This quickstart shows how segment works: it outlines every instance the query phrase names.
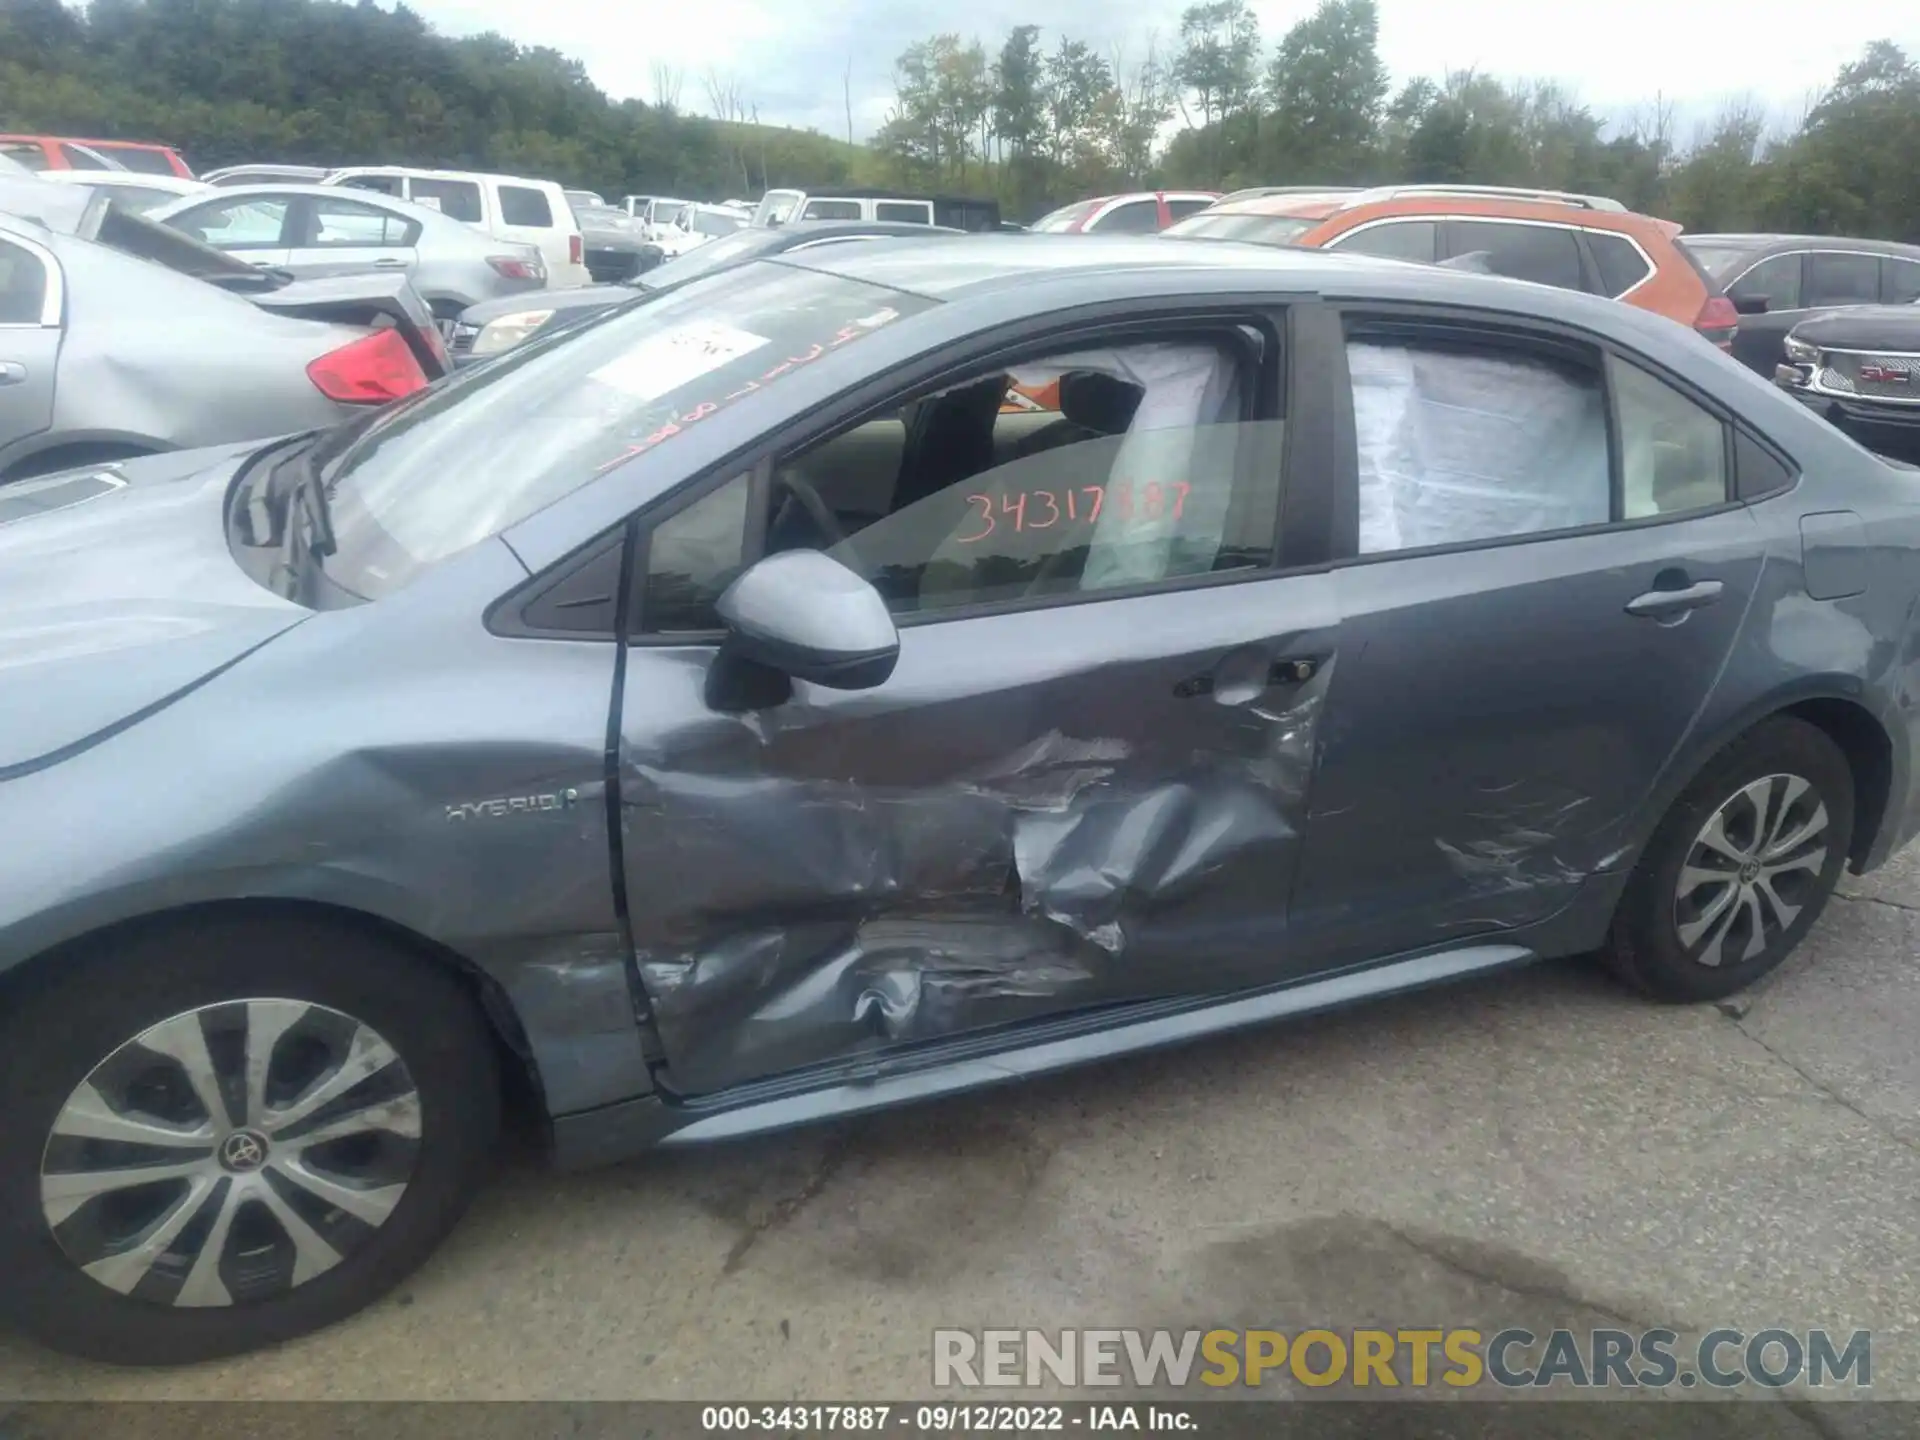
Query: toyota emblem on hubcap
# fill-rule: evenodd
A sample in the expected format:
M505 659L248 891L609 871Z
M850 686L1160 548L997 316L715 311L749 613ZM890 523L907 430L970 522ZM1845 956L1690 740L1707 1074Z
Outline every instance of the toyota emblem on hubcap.
M229 1135L219 1148L220 1163L231 1172L248 1173L258 1170L266 1161L268 1150L266 1139L252 1131L240 1130Z

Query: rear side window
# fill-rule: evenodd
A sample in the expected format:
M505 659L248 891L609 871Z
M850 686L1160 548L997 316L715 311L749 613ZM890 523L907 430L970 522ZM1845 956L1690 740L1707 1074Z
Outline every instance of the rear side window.
M313 203L310 234L300 243L317 247L403 247L413 243L419 228L416 224L382 209L342 197L316 199Z
M1792 469L1772 452L1743 431L1735 431L1736 488L1740 500L1752 500L1783 491L1792 484L1794 476Z
M1490 269L1496 274L1570 290L1585 290L1577 241L1573 230L1551 225L1530 225L1476 221L1452 221L1449 248L1453 257L1471 254L1484 254Z
M1796 253L1774 256L1761 262L1745 272L1729 289L1728 294L1736 303L1764 301L1768 310L1776 312L1801 308L1802 256Z
M480 188L477 182L420 177L412 177L410 184L411 199L435 208L448 217L466 223L481 223L485 219Z
M547 197L542 191L528 187L502 184L499 188L502 219L505 224L538 228L551 228L554 223L552 210Z
M69 168L76 170L105 170L109 168L100 158L85 148L63 143L59 147L62 156Z
M1887 257L1882 260L1883 299L1888 303L1901 304L1920 301L1920 261Z
M1634 519L1705 509L1725 503L1728 497L1726 426L1718 418L1659 379L1610 355L1608 359L1621 451L1622 519Z
M140 147L100 147L102 151L130 172L160 175L171 175L176 174L167 152Z
M1879 257L1838 252L1816 252L1808 257L1806 304L1811 307L1871 304L1879 299Z
M282 245L283 227L290 200L273 196L250 196L201 206L175 215L165 223L205 243L224 250L278 248Z
M27 169L38 172L47 169L49 163L46 153L38 143L24 141L0 141L0 153L17 162Z
M834 199L816 199L807 202L801 218L807 220L857 220L862 218L860 202L856 200Z
M19 247L0 240L0 325L36 325L40 323L45 299L46 279L44 267L36 257Z
M875 207L876 220L908 223L932 223L932 206L924 202L878 201Z
M1157 202L1149 199L1134 201L1119 205L1088 227L1093 232L1105 234L1156 234L1160 228Z
M1382 223L1335 238L1326 248L1343 252L1430 263L1436 259L1437 227L1436 222L1423 220Z
M1363 334L1349 339L1347 354L1352 383L1358 466L1359 550L1374 554L1603 524L1611 518L1611 474L1605 387L1599 369L1532 352L1399 338L1372 339Z
M1208 198L1167 199L1167 207L1173 219L1177 220L1210 207L1215 202Z
M1632 241L1621 235L1589 231L1586 240L1600 277L1602 293L1616 299L1642 282L1652 274L1652 267Z

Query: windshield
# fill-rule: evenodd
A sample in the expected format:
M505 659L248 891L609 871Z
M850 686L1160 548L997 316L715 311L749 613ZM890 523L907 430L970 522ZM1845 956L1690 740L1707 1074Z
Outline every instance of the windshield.
M635 283L646 290L663 289L730 265L770 248L769 238L764 231L741 229L697 247L684 255L657 266L638 277Z
M760 262L704 279L527 343L415 399L332 433L314 462L325 474L338 550L324 562L329 581L353 595L372 600L401 587L427 568L516 524L626 460L664 443L805 363L936 302L827 273Z
M690 226L695 232L714 237L731 235L744 228L747 221L742 217L713 210L695 210L691 217Z
M657 225L670 225L678 219L688 202L655 200L652 209L652 221Z
M1742 247L1696 244L1682 240L1681 245L1707 273L1714 280L1723 281L1729 273L1752 253L1750 249Z
M804 197L803 192L789 189L774 189L766 191L753 213L750 223L756 227L764 227L786 223L793 216L796 206Z
M1032 223L1029 229L1038 232L1052 232L1063 231L1090 215L1102 202L1096 199L1074 203L1044 215Z
M1273 215L1224 213L1203 211L1175 223L1162 232L1163 237L1250 241L1278 245L1290 243L1320 222L1307 218Z

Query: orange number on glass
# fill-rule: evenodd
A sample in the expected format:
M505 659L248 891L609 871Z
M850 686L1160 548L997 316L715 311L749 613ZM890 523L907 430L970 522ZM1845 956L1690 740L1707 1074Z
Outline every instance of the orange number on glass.
M980 511L979 517L984 523L984 527L976 534L957 536L958 543L973 543L983 540L993 533L995 526L992 503L989 496L974 494L966 497L969 505L978 504Z
M1015 497L1001 496L1001 510L1003 514L1011 513L1014 518L1014 527L1017 533L1024 529L1024 509L1027 497L1024 492Z
M1175 493L1172 510L1172 517L1177 520L1181 518L1185 499L1190 492L1191 486L1186 482L1176 482L1173 486Z
M1044 523L1037 519L1030 523L1027 528L1038 529L1051 528L1060 518L1059 506L1054 493L1049 490L1031 492L1035 501L1044 501L1049 513ZM1071 494L1069 490L1068 497L1071 504Z
M1142 512L1149 519L1160 519L1164 501L1162 486L1157 482L1151 482L1144 486Z
M1081 487L1081 493L1092 496L1091 510L1086 518L1089 524L1096 522L1101 511L1105 492L1103 487L1099 485L1089 485Z

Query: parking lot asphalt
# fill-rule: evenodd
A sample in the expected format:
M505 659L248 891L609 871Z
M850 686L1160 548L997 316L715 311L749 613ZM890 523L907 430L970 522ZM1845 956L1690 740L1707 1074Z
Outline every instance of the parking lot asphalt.
M22 1398L907 1398L932 1394L930 1331L937 1327L1418 1325L1576 1327L1872 1329L1875 1397L1920 1395L1920 855L1910 850L1874 877L1851 878L1797 958L1760 990L1727 1007L1667 1008L1630 998L1582 963L1557 964L986 1094L761 1141L647 1157L606 1171L562 1177L510 1156L449 1245L393 1297L330 1332L238 1361L165 1372L113 1371L0 1340L0 1395ZM1805 1434L1852 1432L1854 1425L1808 1420Z

